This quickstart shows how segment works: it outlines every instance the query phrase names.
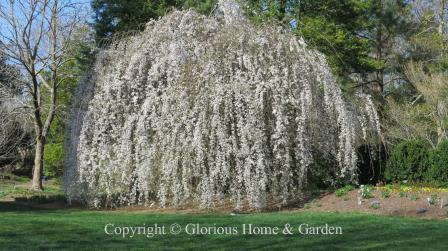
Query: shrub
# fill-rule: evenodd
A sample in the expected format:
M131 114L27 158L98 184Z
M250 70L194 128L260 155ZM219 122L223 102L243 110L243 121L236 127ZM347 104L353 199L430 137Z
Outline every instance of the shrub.
M328 158L315 158L312 165L308 173L308 178L309 178L308 182L311 190L315 189L318 190L336 186L342 183L342 185L346 181L338 179L338 176L333 167L338 163ZM318 149L313 149L313 151L317 152L319 156L323 156L323 153L320 153Z
M431 165L428 171L426 179L430 182L434 182L439 185L448 185L448 140L444 140L446 141L442 141L434 151L432 155L432 158Z
M369 185L361 185L360 188L359 193L360 193L362 198L364 199L368 199L373 197L371 193L372 187Z
M370 206L372 209L376 209L375 210L380 208L380 205L378 204L373 204Z
M346 195L348 192L353 190L355 188L351 185L347 185L343 187L336 190L335 194L338 198L339 197Z
M62 143L48 143L50 144L46 144L44 154L44 175L52 177L59 176L62 174L63 170L63 148Z
M435 205L439 199L437 195L434 194L429 197L427 199L429 205Z
M410 196L410 200L415 201L419 199L420 198L416 195L414 194Z
M388 190L385 190L381 192L381 197L384 198L389 198L391 194L392 193Z
M385 179L392 181L401 181L405 180L412 181L421 181L427 176L427 172L430 166L430 151L428 147L421 142L417 141L404 141L394 147L392 151L389 159L386 166L385 175Z

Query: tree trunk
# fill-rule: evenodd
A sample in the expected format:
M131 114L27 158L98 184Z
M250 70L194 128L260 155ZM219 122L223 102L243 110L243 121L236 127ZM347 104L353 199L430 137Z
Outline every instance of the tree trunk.
M440 4L439 17L440 20L439 21L438 33L441 35L443 35L445 31L445 21L446 23L445 16L445 12L446 0L441 0Z
M282 23L285 22L286 10L287 4L287 0L280 0L279 3L279 11L280 15L279 18Z
M43 137L39 136L38 136L36 140L35 158L34 161L33 176L31 189L34 190L38 190L42 191L43 189L42 181L43 163L43 159L44 147L45 143Z
M437 112L438 116L437 127L437 145L439 145L442 141L447 139L447 135L445 126L444 125L444 118L446 117L446 113L444 112L446 108L445 109L445 104L443 101L439 101L438 103L437 101Z

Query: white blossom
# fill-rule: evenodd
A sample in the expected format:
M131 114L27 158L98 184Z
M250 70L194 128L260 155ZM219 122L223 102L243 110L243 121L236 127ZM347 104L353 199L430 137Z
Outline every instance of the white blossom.
M239 9L227 9L233 1L221 1L223 5L224 16L207 17L191 11L175 11L157 21L151 21L141 34L125 39L100 53L93 73L80 90L67 145L68 153L64 184L68 199L81 201L95 207L140 204L148 205L156 201L161 206L179 206L192 200L204 207L212 207L220 200L230 198L238 209L246 202L252 208L263 209L268 202L277 199L284 203L296 198L306 185L307 175L318 158L334 159L339 165L332 167L341 174L355 177L357 160L356 151L359 139L379 132L379 120L370 98L360 98L367 103L355 112L344 99L323 55L308 48L302 39L282 32L276 27L256 27L243 20Z

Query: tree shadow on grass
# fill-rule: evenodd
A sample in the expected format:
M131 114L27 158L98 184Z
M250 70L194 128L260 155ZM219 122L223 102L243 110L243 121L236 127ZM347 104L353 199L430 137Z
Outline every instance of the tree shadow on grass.
M30 203L34 203L39 204L55 202L66 203L66 199L64 195L60 194L56 194L52 195L37 195L29 196L15 197L15 201L17 202Z
M38 209L28 206L20 204L14 201L0 201L0 212L10 212L23 211L38 210Z
M68 206L65 196L58 194L55 195L38 195L30 196L16 197L12 200L8 201L0 201L0 212L9 212L22 211L20 212L28 211L51 210L58 210L63 209L74 208L74 206Z

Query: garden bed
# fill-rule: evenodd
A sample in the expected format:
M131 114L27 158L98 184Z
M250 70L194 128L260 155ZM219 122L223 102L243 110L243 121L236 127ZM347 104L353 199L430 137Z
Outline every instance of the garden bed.
M276 203L270 203L265 211L273 212L276 211L294 211L301 212L306 211L329 212L363 212L376 215L397 216L406 216L430 219L440 219L444 220L448 219L448 188L436 188L419 186L389 185L384 186L371 187L370 192L366 198L362 198L361 204L358 203L361 196L360 189L348 186L333 192L326 191L320 193L320 195L309 198L306 203L300 202L286 206ZM78 206L68 206L63 195L60 190L58 182L54 180L50 180L46 185L46 190L42 192L38 192L27 190L30 185L30 180L11 179L7 181L3 180L2 184L0 187L2 194L0 201L14 203L38 208L61 209L72 207L81 208ZM243 203L241 211L237 212L234 209L234 204L228 200L221 200L215 204L214 208L209 210L200 208L192 202L180 207L172 207L160 208L157 204L140 206L136 205L113 209L113 211L123 212L127 211L138 212L164 212L197 213L211 212L222 213L251 213L257 211L248 207L248 205Z
M379 187L372 187L369 198L363 198L360 205L359 200L360 194L359 189L350 190L344 195L337 196L336 193L329 193L306 204L302 210L309 211L332 212L365 212L377 215L404 216L408 216L421 218L438 219L448 219L448 190L428 187L404 186L383 186Z

